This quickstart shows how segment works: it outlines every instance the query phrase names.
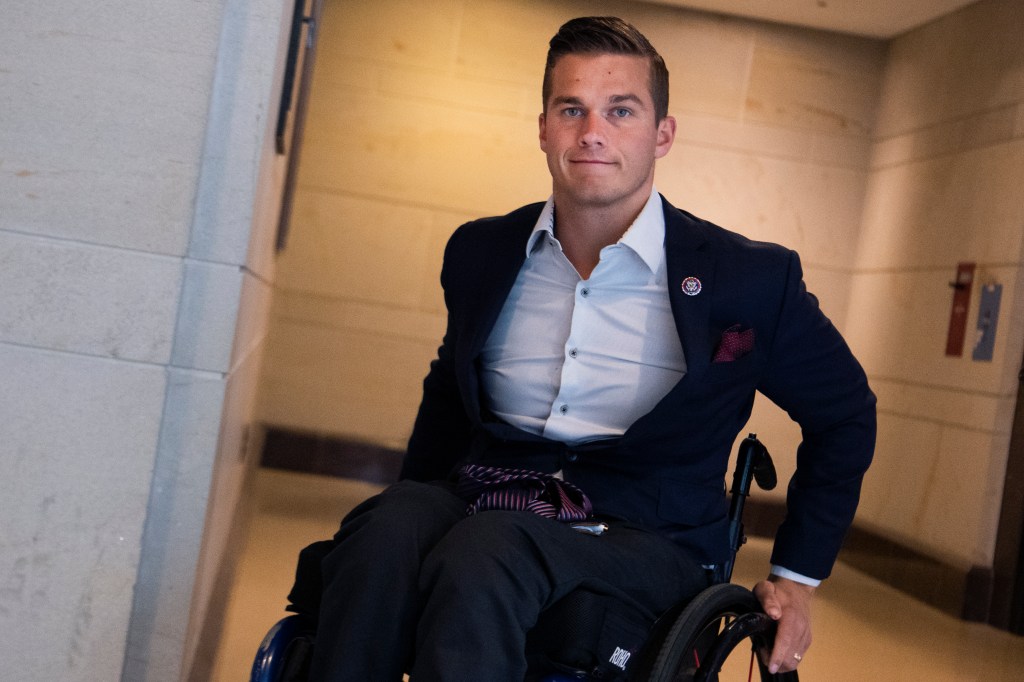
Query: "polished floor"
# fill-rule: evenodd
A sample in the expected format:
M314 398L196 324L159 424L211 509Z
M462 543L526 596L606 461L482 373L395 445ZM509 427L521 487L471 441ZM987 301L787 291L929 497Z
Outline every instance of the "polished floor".
M926 681L931 682L960 681L1013 682L1024 680L1024 639L986 626L958 621L840 563L818 593L814 610L815 640L800 668L802 682ZM232 591L214 678L217 682L247 681L253 655L265 631L281 616L298 551L309 542L331 536L344 512L379 488L364 483L263 469L258 474L254 485L257 510ZM766 570L770 546L766 541L754 539L741 551L733 582L751 586Z

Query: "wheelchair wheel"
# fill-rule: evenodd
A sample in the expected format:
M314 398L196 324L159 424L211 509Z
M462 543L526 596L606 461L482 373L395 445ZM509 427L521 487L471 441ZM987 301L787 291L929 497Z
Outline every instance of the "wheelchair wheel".
M709 682L758 679L764 682L797 682L797 673L771 674L761 661L757 650L769 647L774 633L774 622L762 612L758 601L752 592L738 585L720 584L701 592L677 617L660 648L649 678L650 682Z
M314 628L309 620L300 615L291 615L277 622L268 632L260 646L251 669L250 682L305 682L308 678L314 638Z

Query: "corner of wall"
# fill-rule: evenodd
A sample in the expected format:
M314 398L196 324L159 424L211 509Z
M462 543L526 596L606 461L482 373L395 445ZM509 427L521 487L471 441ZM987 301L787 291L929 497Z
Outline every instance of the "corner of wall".
M276 158L271 140L276 103L272 93L279 89L289 3L279 0L230 0L225 3L192 227L184 264L182 292L168 374L169 382L122 680L184 680L203 665L196 657L209 655L199 641L207 622L217 622L224 605L216 600L217 588L232 574L231 550L244 535L245 510L242 493L253 456L251 417L269 304L272 258L261 245L272 242L274 222L260 208L274 203Z

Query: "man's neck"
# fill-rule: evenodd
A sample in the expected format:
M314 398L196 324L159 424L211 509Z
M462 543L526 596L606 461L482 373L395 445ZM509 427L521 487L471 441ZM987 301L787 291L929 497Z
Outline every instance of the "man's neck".
M629 228L643 209L650 195L649 191L637 200L617 203L606 207L578 206L571 202L563 202L555 195L555 229L557 237L567 258L583 279L588 279L600 259L600 251L606 246L616 243Z

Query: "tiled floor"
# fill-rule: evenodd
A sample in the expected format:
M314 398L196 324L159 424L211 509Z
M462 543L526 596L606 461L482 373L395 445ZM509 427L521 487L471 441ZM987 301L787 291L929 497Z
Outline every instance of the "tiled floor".
M961 622L924 605L840 563L818 593L814 611L815 643L800 668L803 682L925 681L932 682L959 681L1013 682L1024 679L1024 639L981 625ZM356 482L261 469L256 480L257 511L232 593L214 680L218 682L247 681L252 657L264 633L283 613L284 598L290 586L297 552L308 543L332 535L343 512L378 489L374 486ZM754 539L741 551L733 582L751 586L766 570L770 543Z

